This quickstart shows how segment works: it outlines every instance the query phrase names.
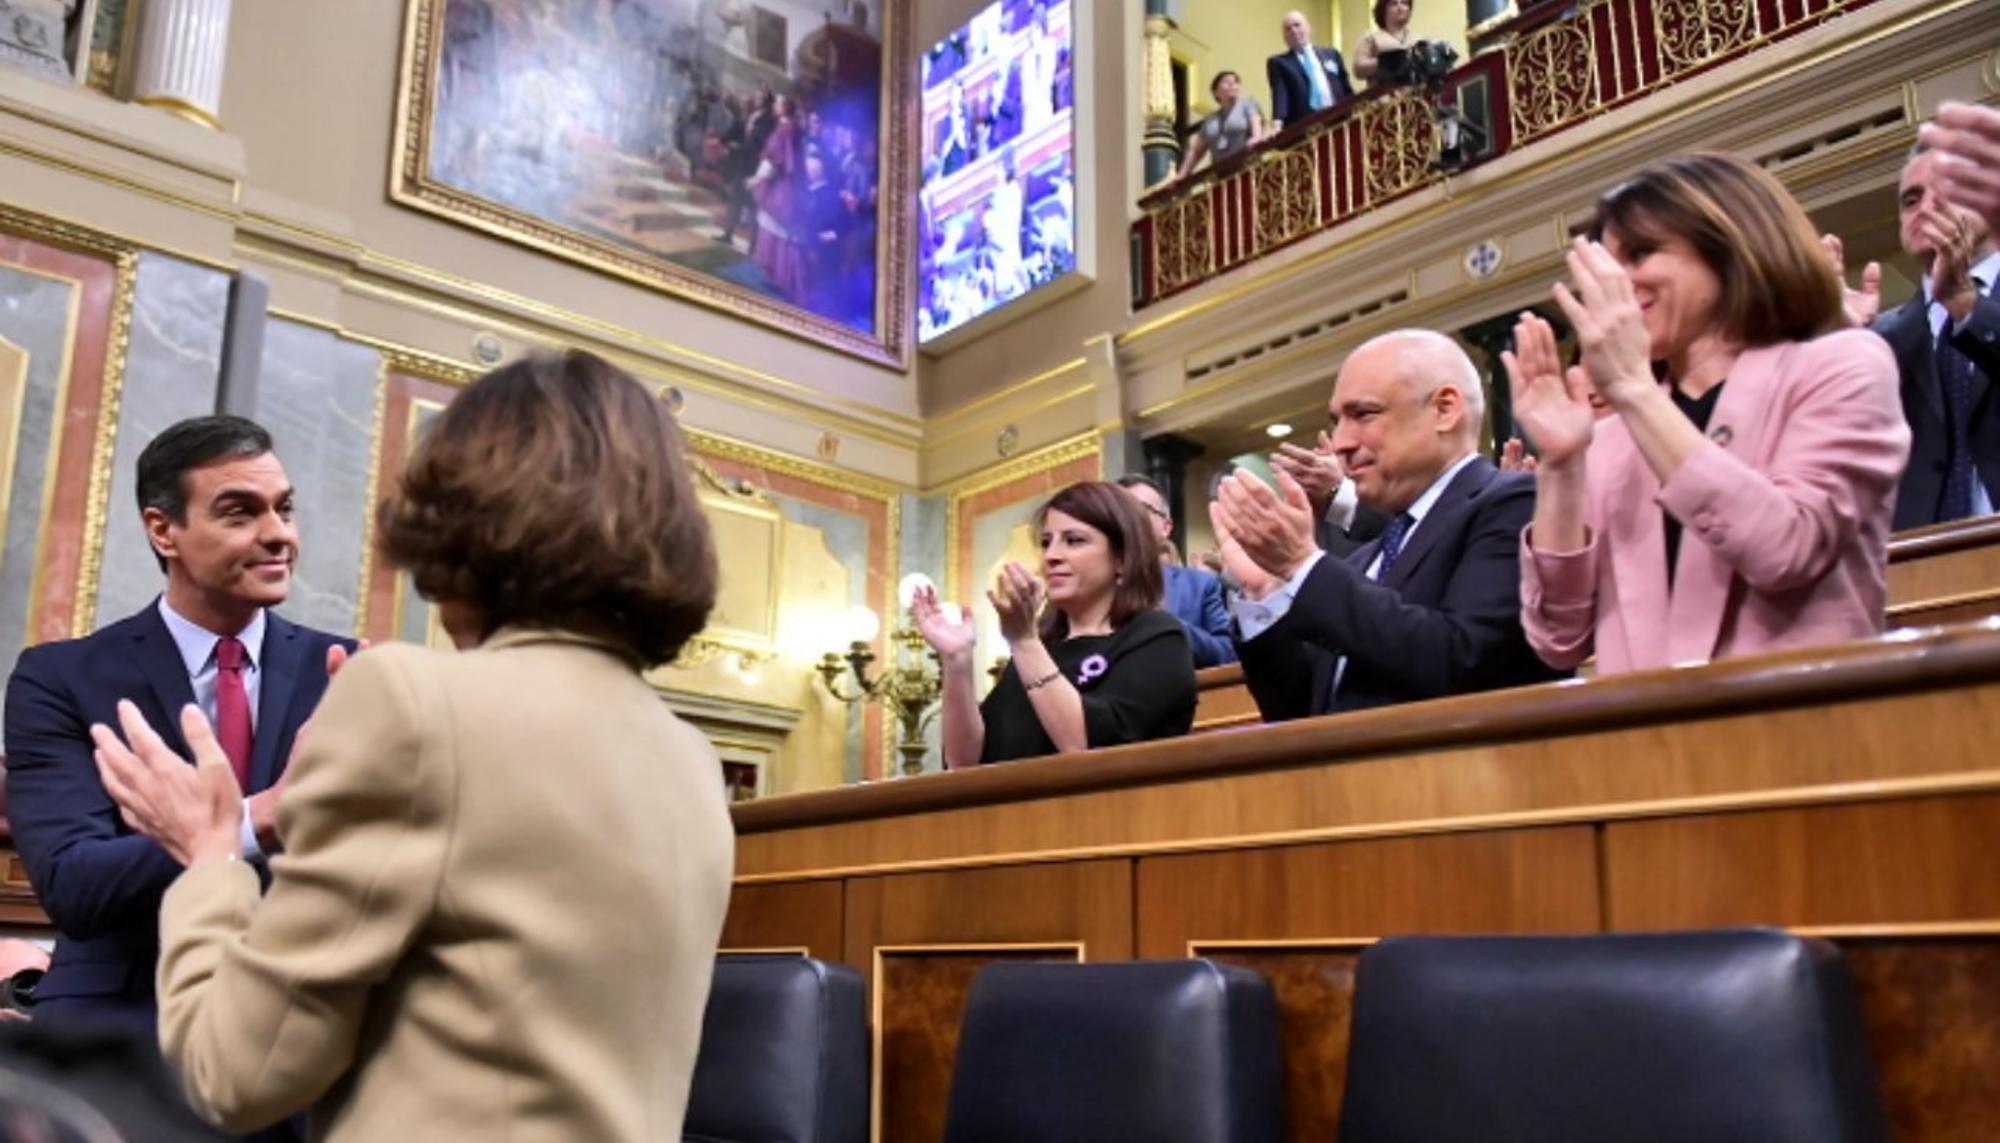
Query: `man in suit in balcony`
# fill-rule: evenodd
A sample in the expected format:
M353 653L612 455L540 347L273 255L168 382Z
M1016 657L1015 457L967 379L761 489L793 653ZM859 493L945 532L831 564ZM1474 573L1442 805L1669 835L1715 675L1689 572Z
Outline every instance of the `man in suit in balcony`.
M1336 49L1312 46L1310 22L1302 12L1295 10L1285 14L1281 27L1287 50L1267 58L1267 75L1272 97L1273 133L1352 96L1353 91L1342 57Z
M297 551L292 488L264 429L239 417L205 417L177 423L148 444L138 461L137 494L147 537L166 575L165 591L153 604L86 637L32 647L22 654L6 689L4 721L9 815L18 848L41 904L59 931L52 963L35 996L36 1019L108 1023L156 1041L154 982L160 900L182 867L154 842L128 828L100 782L88 729L94 723L118 726L117 703L130 699L174 749L182 752L179 711L196 703L213 724L246 795L241 833L243 857L258 862L278 845L273 826L284 770L296 736L352 642L289 622L270 610L287 598ZM283 1126L260 1138L290 1138Z
M1871 265L1862 273L1863 288L1847 292L1848 320L1869 325L1893 347L1899 369L1904 412L1912 432L1912 452L1898 491L1892 526L1900 530L1992 513L2000 496L2000 402L1992 384L2000 375L2000 259L1993 233L1983 218L1948 202L1941 190L1940 169L1949 161L1939 152L1921 147L1907 160L1898 186L1899 234L1902 247L1924 269L1919 291L1900 306L1879 315L1879 270ZM1828 242L1838 260L1839 243Z
M1521 534L1533 515L1534 476L1500 471L1477 452L1485 402L1479 373L1461 348L1439 333L1406 329L1377 337L1352 353L1340 371L1330 405L1333 448L1363 504L1391 519L1383 534L1343 559L1324 552L1314 541L1315 510L1304 487L1280 468L1275 489L1242 470L1223 481L1210 512L1226 568L1243 590L1232 603L1246 680L1267 722L1544 681L1556 677L1530 650L1521 627L1518 552Z

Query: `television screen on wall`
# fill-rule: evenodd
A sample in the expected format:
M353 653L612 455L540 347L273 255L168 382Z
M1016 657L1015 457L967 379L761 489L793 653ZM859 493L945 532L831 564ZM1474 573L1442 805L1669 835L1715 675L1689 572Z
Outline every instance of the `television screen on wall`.
M921 175L918 200L918 338L931 342L1076 270L1075 42L1071 0L998 0L921 56Z

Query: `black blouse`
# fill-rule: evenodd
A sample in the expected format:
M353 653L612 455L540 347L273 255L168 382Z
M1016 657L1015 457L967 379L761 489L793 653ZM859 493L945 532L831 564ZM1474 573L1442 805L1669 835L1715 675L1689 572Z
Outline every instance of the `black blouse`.
M1095 748L1186 734L1191 727L1196 703L1196 685L1190 646L1180 622L1164 610L1152 609L1135 614L1110 635L1070 637L1049 647L1055 665L1082 694L1088 746ZM1015 665L1010 662L980 708L985 733L981 764L1055 753L1055 746L1036 714Z
M1725 382L1719 382L1698 398L1686 396L1677 386L1670 386L1672 398L1677 408L1701 431L1706 432ZM1663 509L1668 581L1670 588L1673 583L1684 525L1672 514Z

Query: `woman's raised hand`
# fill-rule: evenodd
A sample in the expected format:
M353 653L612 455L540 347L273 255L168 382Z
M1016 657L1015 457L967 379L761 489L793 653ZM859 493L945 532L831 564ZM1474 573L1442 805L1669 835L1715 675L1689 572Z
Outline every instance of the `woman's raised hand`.
M913 594L911 608L918 631L941 660L948 663L959 660L969 661L976 637L976 632L969 615L964 609L954 606L947 608L939 601L933 586L920 586Z
M993 590L988 591L988 598L998 615L1002 636L1010 645L1036 636L1043 591L1041 583L1017 561L1009 561L1000 571Z
M1582 351L1582 365L1597 390L1614 409L1621 409L1642 390L1658 386L1651 369L1651 341L1628 273L1601 244L1577 237L1566 256L1576 291L1559 282L1552 291L1575 332Z
M1531 313L1524 313L1514 329L1514 349L1501 354L1509 376L1513 416L1537 447L1540 466L1554 467L1572 463L1583 455L1591 441L1595 418L1588 399L1589 378L1580 365L1563 370L1553 330L1546 321Z

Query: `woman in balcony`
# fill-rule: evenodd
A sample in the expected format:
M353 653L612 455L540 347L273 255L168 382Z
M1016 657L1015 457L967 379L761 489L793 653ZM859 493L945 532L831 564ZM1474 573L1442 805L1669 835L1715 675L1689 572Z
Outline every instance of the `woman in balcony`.
M1515 416L1540 450L1536 513L1522 540L1521 586L1526 637L1549 665L1569 669L1594 653L1604 674L1869 637L1884 629L1886 546L1895 489L1910 448L1893 356L1873 333L1845 328L1840 285L1798 203L1763 169L1730 156L1699 154L1659 163L1601 196L1589 238L1576 240L1567 256L1573 284L1553 290L1582 346L1582 364L1563 370L1548 323L1524 314L1507 356ZM1593 384L1612 414L1597 420L1587 398Z
M942 736L946 766L953 769L1040 755L1069 752L1185 734L1192 724L1197 691L1190 648L1181 623L1159 607L1163 588L1158 543L1137 502L1112 482L1085 482L1059 490L1034 516L1043 555L1040 580L1016 562L1007 564L988 595L1012 658L983 703L976 697L975 630L969 614L939 601L932 589L920 589L912 603L917 625L943 665Z
M1386 85L1381 73L1381 55L1389 51L1407 51L1412 45L1410 26L1414 0L1375 0L1372 11L1375 26L1365 34L1356 52L1353 69L1356 76L1366 81L1370 91Z
M1185 179L1206 154L1214 165L1243 152L1263 139L1266 122L1263 110L1255 99L1241 96L1241 78L1235 71L1222 71L1211 82L1211 92L1217 101L1217 110L1202 120L1190 138L1188 150L1180 167L1173 176L1174 181Z

